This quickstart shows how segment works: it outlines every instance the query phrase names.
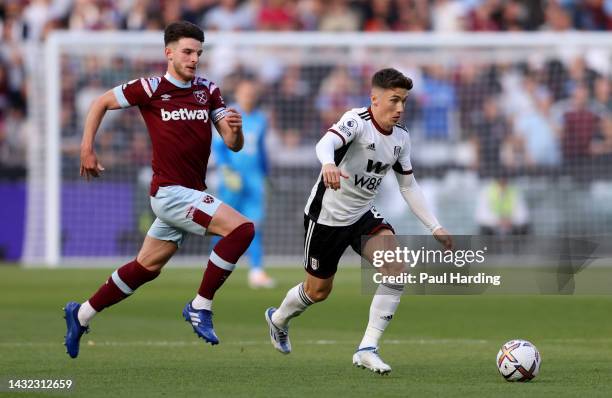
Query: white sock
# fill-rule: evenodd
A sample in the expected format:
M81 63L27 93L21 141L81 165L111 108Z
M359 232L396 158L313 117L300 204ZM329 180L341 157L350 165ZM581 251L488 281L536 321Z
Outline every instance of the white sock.
M278 309L274 313L272 316L272 321L278 328L286 328L289 320L299 315L307 309L311 305L314 303L306 294L304 290L303 283L300 283L288 291L285 298Z
M210 311L212 311L212 300L205 298L198 294L192 301L192 307L197 310L200 310L204 309Z
M97 313L97 311L93 308L89 302L90 301L85 301L87 302L82 303L80 307L77 315L79 322L82 326L88 326L91 320Z
M370 309L369 320L364 336L359 346L359 350L366 347L373 347L378 348L379 341L382 335L392 318L399 304L403 290L403 286L395 285L391 287L387 285L380 284L373 298Z

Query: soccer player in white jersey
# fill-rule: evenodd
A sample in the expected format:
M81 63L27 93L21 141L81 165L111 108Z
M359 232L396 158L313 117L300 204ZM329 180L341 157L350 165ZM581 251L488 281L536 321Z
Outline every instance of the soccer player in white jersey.
M304 220L305 232L304 256L305 280L288 291L279 308L269 307L265 313L273 346L285 355L292 352L288 332L289 320L303 313L310 305L324 300L329 296L339 260L348 245L371 263L373 252L384 245L384 237L394 235L394 230L374 208L373 203L381 180L391 168L395 172L401 193L412 211L446 249L452 248L452 239L429 209L425 198L414 177L410 159L410 139L407 129L399 124L412 81L397 70L389 68L380 70L372 76L371 107L350 109L329 129L316 146L317 156L322 165L322 171L306 204ZM353 357L353 364L386 375L392 369L378 355L379 341L399 303L404 285L380 284L371 304L368 324L364 336ZM403 271L402 264L386 264L381 272L393 275ZM362 250L362 236L366 237Z

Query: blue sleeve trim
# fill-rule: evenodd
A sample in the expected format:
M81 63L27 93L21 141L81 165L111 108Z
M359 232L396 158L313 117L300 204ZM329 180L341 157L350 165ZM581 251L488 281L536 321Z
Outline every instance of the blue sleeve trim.
M122 86L118 86L114 87L113 92L119 104L122 108L126 108L131 106L127 100L123 92Z

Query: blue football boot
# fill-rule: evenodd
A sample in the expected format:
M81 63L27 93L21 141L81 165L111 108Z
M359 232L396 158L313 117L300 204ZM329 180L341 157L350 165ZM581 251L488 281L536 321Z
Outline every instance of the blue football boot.
M185 306L182 313L185 320L192 325L194 332L208 343L215 345L219 343L219 340L214 330L212 320L213 312L205 309L199 310L193 308L191 302L188 302Z
M72 358L76 358L79 353L80 340L83 334L89 332L89 327L81 325L78 319L78 312L81 304L74 302L68 302L63 309L64 311L64 317L66 321L67 330L64 344L66 347L68 355Z

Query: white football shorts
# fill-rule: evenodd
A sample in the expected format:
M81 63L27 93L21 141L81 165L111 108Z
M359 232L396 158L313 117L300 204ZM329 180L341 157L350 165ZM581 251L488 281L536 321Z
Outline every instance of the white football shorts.
M151 207L157 218L151 226L147 234L156 239L175 242L180 247L188 233L204 236L209 224L222 201L210 194L181 186L175 185L159 187L155 197L151 197Z

